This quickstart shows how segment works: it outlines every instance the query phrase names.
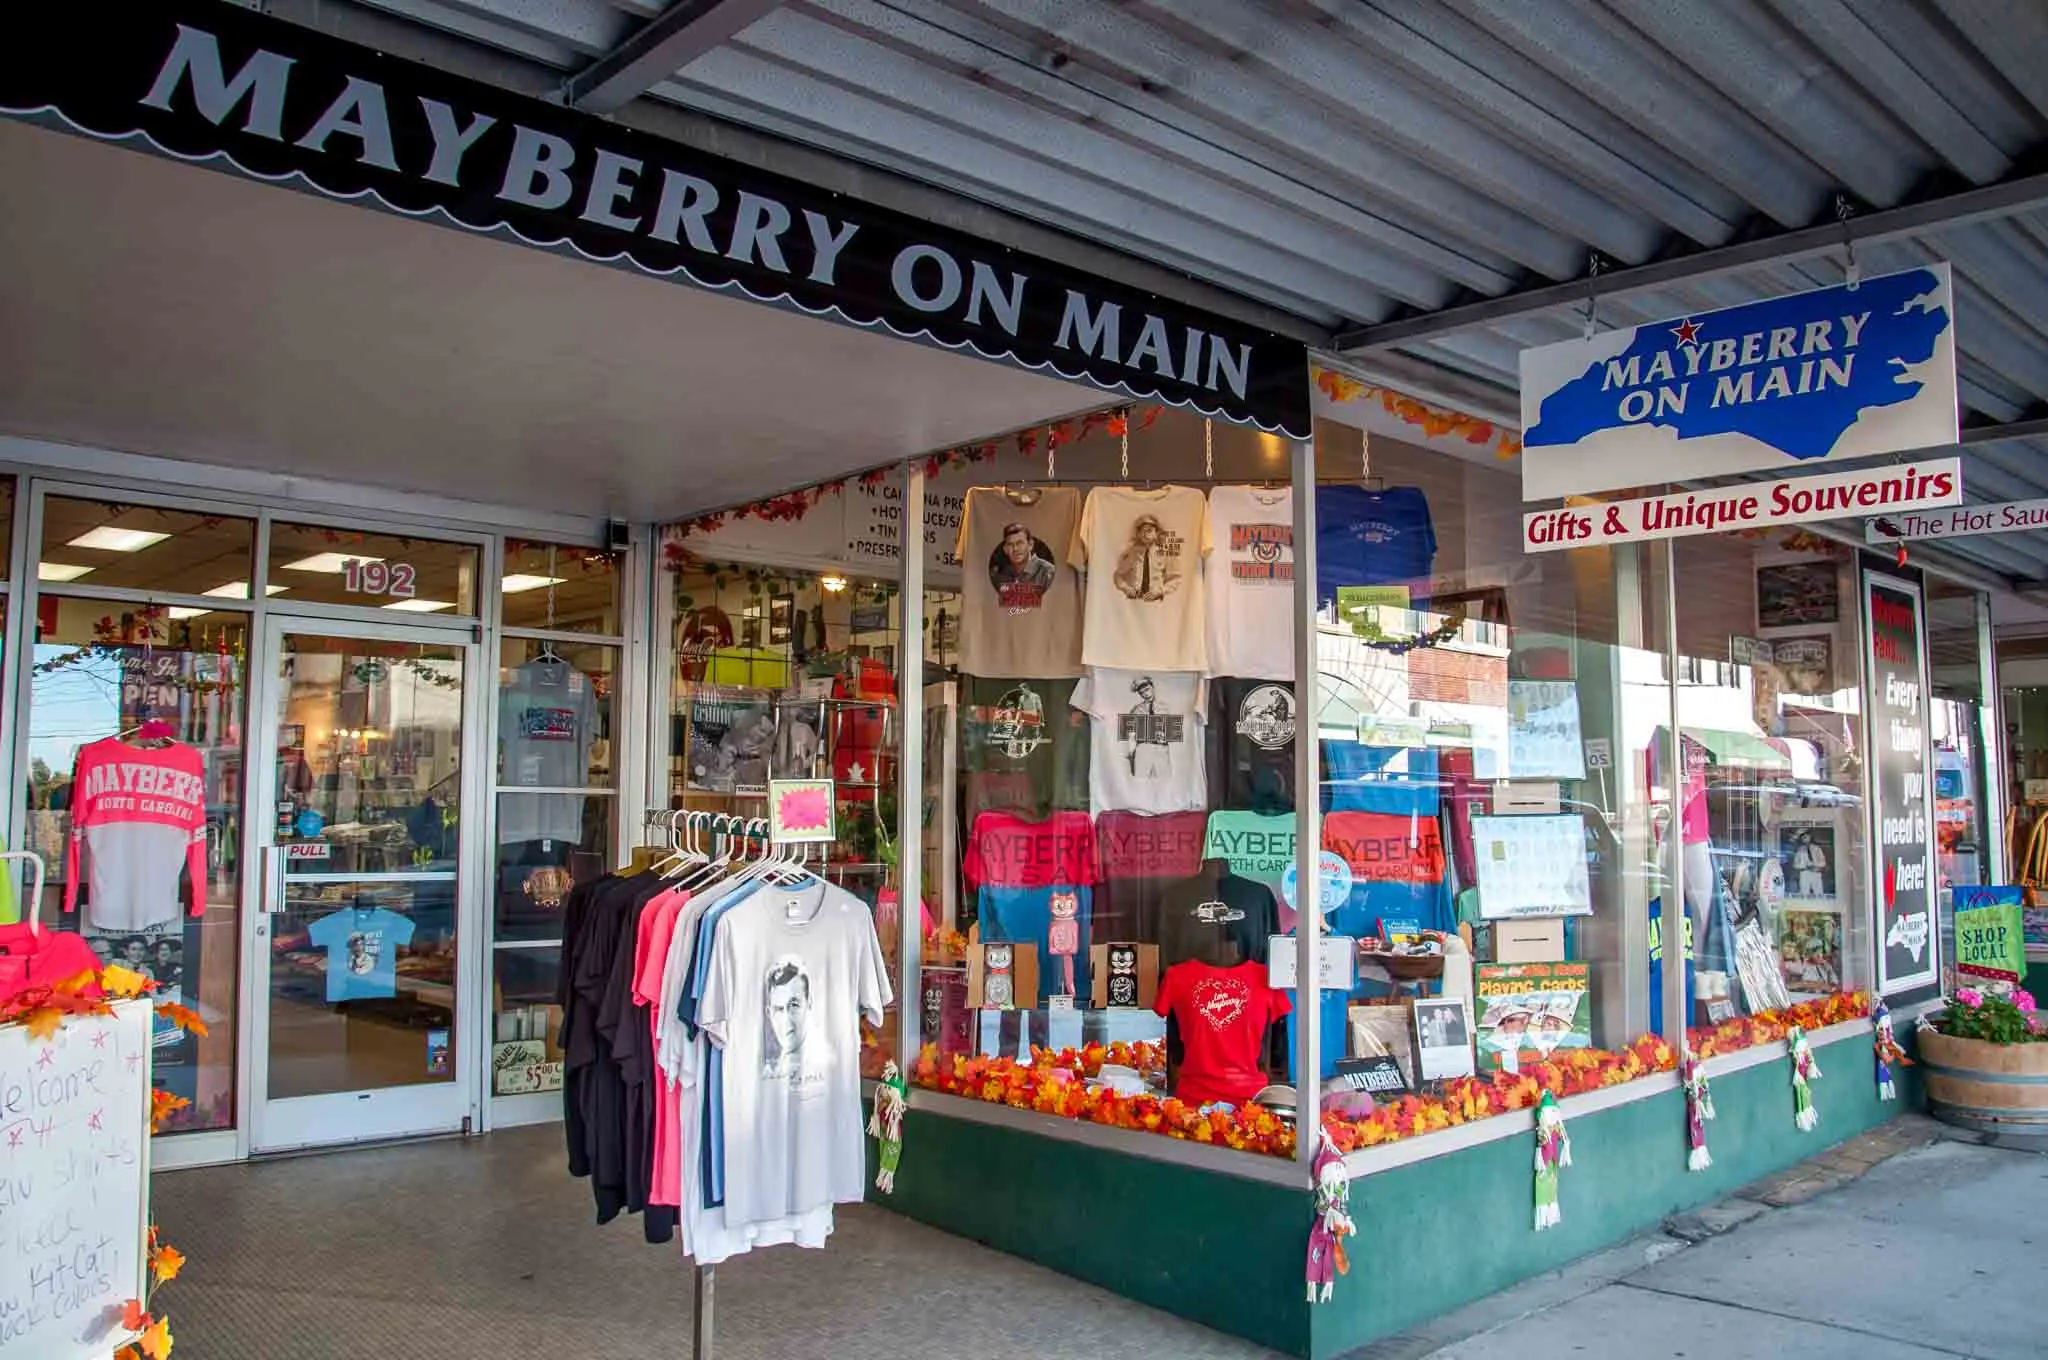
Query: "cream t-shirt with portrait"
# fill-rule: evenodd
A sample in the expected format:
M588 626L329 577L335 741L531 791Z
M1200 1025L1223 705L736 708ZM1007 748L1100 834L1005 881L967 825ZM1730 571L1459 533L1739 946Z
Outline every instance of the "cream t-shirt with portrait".
M1148 490L1106 485L1089 493L1069 559L1086 572L1082 658L1087 666L1201 672L1207 670L1204 561L1210 550L1206 496L1194 487L1172 486Z

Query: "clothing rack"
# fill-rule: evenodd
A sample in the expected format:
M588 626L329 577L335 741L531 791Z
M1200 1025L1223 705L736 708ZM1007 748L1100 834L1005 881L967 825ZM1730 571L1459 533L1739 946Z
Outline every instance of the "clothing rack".
M715 838L722 842L734 838L744 842L756 842L764 849L769 845L766 819L742 817L736 814L697 809L649 809L643 819L643 848L648 848L646 832L663 831L667 833L666 849L673 851L683 844L678 838L683 829L709 828ZM715 1310L717 1266L693 1262L692 1360L715 1360ZM809 848L800 846L800 863Z

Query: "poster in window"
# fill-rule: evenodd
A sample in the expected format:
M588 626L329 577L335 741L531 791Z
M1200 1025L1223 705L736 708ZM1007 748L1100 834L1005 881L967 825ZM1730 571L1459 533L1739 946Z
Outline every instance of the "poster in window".
M1862 590L1869 700L1869 785L1876 878L1878 985L1886 997L1937 983L1940 974L1935 904L1929 701L1925 680L1921 593L1917 584L1882 574L1865 573Z
M1832 661L1832 637L1826 634L1793 636L1774 640L1771 646L1771 658L1781 677L1780 687L1783 693L1801 696L1821 696L1831 694L1835 688Z

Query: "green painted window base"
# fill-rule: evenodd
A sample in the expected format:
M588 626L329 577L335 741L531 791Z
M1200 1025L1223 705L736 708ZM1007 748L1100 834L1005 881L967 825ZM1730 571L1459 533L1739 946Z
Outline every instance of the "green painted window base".
M1310 1306L1303 1297L1310 1200L1306 1191L1231 1177L1026 1132L916 1111L909 1113L896 1193L876 1204L1192 1320L1308 1360L1334 1358L1650 1228L1661 1220L1791 1165L1922 1103L1912 1068L1901 1074L1899 1101L1882 1103L1877 1096L1868 1034L1815 1049L1824 1075L1812 1087L1821 1125L1809 1134L1795 1129L1788 1060L1780 1058L1713 1081L1717 1120L1707 1127L1714 1166L1702 1173L1687 1172L1683 1096L1674 1090L1570 1120L1574 1165L1561 1173L1562 1224L1539 1235L1533 1230L1532 1136L1505 1138L1353 1181L1351 1273L1339 1279L1331 1302Z

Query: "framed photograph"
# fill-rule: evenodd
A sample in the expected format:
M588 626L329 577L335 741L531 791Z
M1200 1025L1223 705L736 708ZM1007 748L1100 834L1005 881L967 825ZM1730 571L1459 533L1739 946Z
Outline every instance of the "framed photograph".
M793 623L795 615L795 597L792 593L772 596L770 601L768 639L770 645L783 645L791 642L793 634Z
M1417 1044L1419 1075L1422 1080L1443 1080L1475 1074L1471 1018L1466 998L1422 998L1414 1001L1413 1007Z
M1834 812L1796 809L1784 813L1778 824L1777 857L1783 869L1786 892L1785 906L1809 912L1840 910L1840 821Z
M1835 563L1823 561L1764 566L1757 569L1758 627L1767 628L1837 623L1840 618L1840 595L1839 572Z

